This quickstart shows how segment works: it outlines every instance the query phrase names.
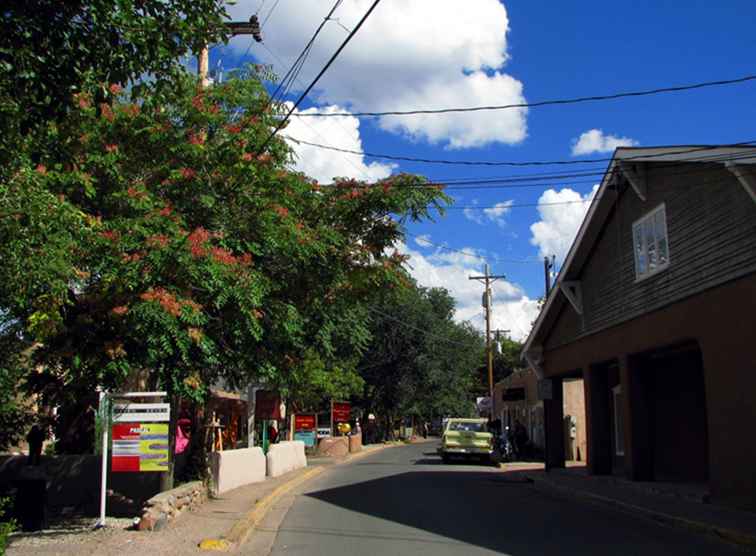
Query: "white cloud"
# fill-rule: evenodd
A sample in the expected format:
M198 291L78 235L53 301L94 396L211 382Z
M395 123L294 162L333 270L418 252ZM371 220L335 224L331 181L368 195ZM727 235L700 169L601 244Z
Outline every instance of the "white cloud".
M546 190L539 199L538 211L540 215L540 220L530 226L532 235L530 243L539 247L540 256L547 256L556 255L558 262L563 261L573 241L589 207L590 202L579 202L592 200L599 186L595 185L589 193L584 196L568 187L558 191L552 189Z
M375 111L425 109L488 104L519 104L525 102L522 83L501 70L508 58L507 34L510 27L506 8L497 0L479 0L467 3L462 10L458 0L414 0L410 2L385 2L379 5L318 84L313 96L322 102L346 106L353 111ZM451 148L476 147L492 143L517 144L527 136L526 108L496 112L495 118L486 112L388 117L380 118L377 125L386 130ZM266 46L276 55L254 45L253 55L265 62L273 64L279 76L284 74L331 6L331 1L281 0L263 31ZM347 32L337 22L328 22L318 37L299 78L300 83L309 83L345 38ZM341 4L335 14L341 24L351 30L369 7L370 0L354 0ZM227 9L233 20L245 20L257 9L258 0L241 0ZM249 37L236 37L230 41L230 48L240 55L249 46Z
M603 131L599 129L592 129L581 134L579 138L573 140L572 151L573 156L585 155L595 153L602 153L613 152L616 148L626 146L635 146L639 144L636 140L626 137L620 137L613 135L604 135Z
M480 210L472 207L468 207L463 210L463 214L467 219L477 223L477 224L484 225L490 222L494 222L503 228L506 224L505 216L511 211L511 206L514 200L506 200L508 201L498 202L492 207ZM472 200L473 206L478 204L478 200Z
M481 274L481 261L475 249L468 247L461 250L473 255L468 255L457 251L449 252L440 249L429 255L424 255L401 243L398 247L401 253L411 257L407 263L410 274L424 287L445 287L457 303L455 321L468 321L481 330L485 329L481 302L483 290L482 286L478 281L469 280L469 276ZM527 297L521 287L505 280L495 281L492 287L493 293L492 322L495 328L510 329L512 338L521 341L525 339L538 312L537 301Z
M364 157L330 151L295 142L288 141L296 155L295 168L323 183L331 182L334 177L347 177L370 181L381 179L390 175L395 165L376 162L366 163ZM359 129L360 123L358 118L350 116L327 118L300 118L295 115L302 113L332 113L345 111L342 107L332 105L321 108L312 108L295 112L282 135L316 143L325 143L333 147L351 150L362 151L362 143Z
M422 234L424 235L419 235L415 237L415 242L418 246L422 247L427 248L432 246L431 240L431 236L428 234Z

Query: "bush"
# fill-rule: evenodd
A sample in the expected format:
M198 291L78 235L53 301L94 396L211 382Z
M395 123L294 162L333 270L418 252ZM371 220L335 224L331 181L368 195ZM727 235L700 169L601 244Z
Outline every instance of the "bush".
M5 520L7 512L6 508L11 500L8 498L0 498L0 556L5 555L9 535L16 529L16 522L12 519Z

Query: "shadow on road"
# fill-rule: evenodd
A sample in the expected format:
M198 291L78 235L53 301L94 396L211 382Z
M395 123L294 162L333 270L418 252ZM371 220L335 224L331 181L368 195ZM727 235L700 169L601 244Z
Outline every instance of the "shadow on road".
M438 469L411 471L308 493L306 496L337 507L412 528L429 534L416 533L411 538L418 543L460 543L514 556L537 554L579 555L596 554L628 555L647 554L682 555L731 553L720 548L646 522L620 518L614 513L539 494L518 471L500 472L468 470L460 466L453 470L439 464ZM413 535L408 531L399 529L385 537L396 541L403 535ZM428 459L430 464L439 462Z

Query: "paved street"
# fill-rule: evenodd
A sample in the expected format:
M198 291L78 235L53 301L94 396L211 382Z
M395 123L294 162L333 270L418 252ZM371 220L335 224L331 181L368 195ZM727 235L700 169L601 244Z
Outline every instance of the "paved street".
M663 527L610 510L539 493L531 485L515 481L493 468L460 464L442 465L435 454L436 442L387 449L350 464L335 468L308 485L302 496L297 497L281 523L271 551L275 555L395 555L400 554L459 555L506 554L517 556L551 554L566 555L686 555L741 554L736 548L685 532Z

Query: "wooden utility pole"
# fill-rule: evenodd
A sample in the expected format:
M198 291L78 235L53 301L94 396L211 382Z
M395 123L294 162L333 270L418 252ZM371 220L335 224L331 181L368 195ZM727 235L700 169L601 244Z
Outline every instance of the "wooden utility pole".
M504 279L506 275L491 275L489 265L485 264L485 274L482 276L470 276L469 280L476 280L485 284L485 290L483 296L483 306L486 310L486 350L490 407L489 413L492 420L493 418L493 354L491 342L491 325L492 299L491 284L499 279Z
M262 42L261 30L258 20L257 15L253 15L248 22L229 22L225 23L232 36L241 35L252 35L257 42ZM207 88L211 82L208 77L209 67L209 47L206 45L200 49L198 56L198 74L200 78L202 88Z
M553 254L551 257L545 256L544 259L544 267L545 289L545 293L544 300L548 297L551 287L551 272L555 265L555 257Z

